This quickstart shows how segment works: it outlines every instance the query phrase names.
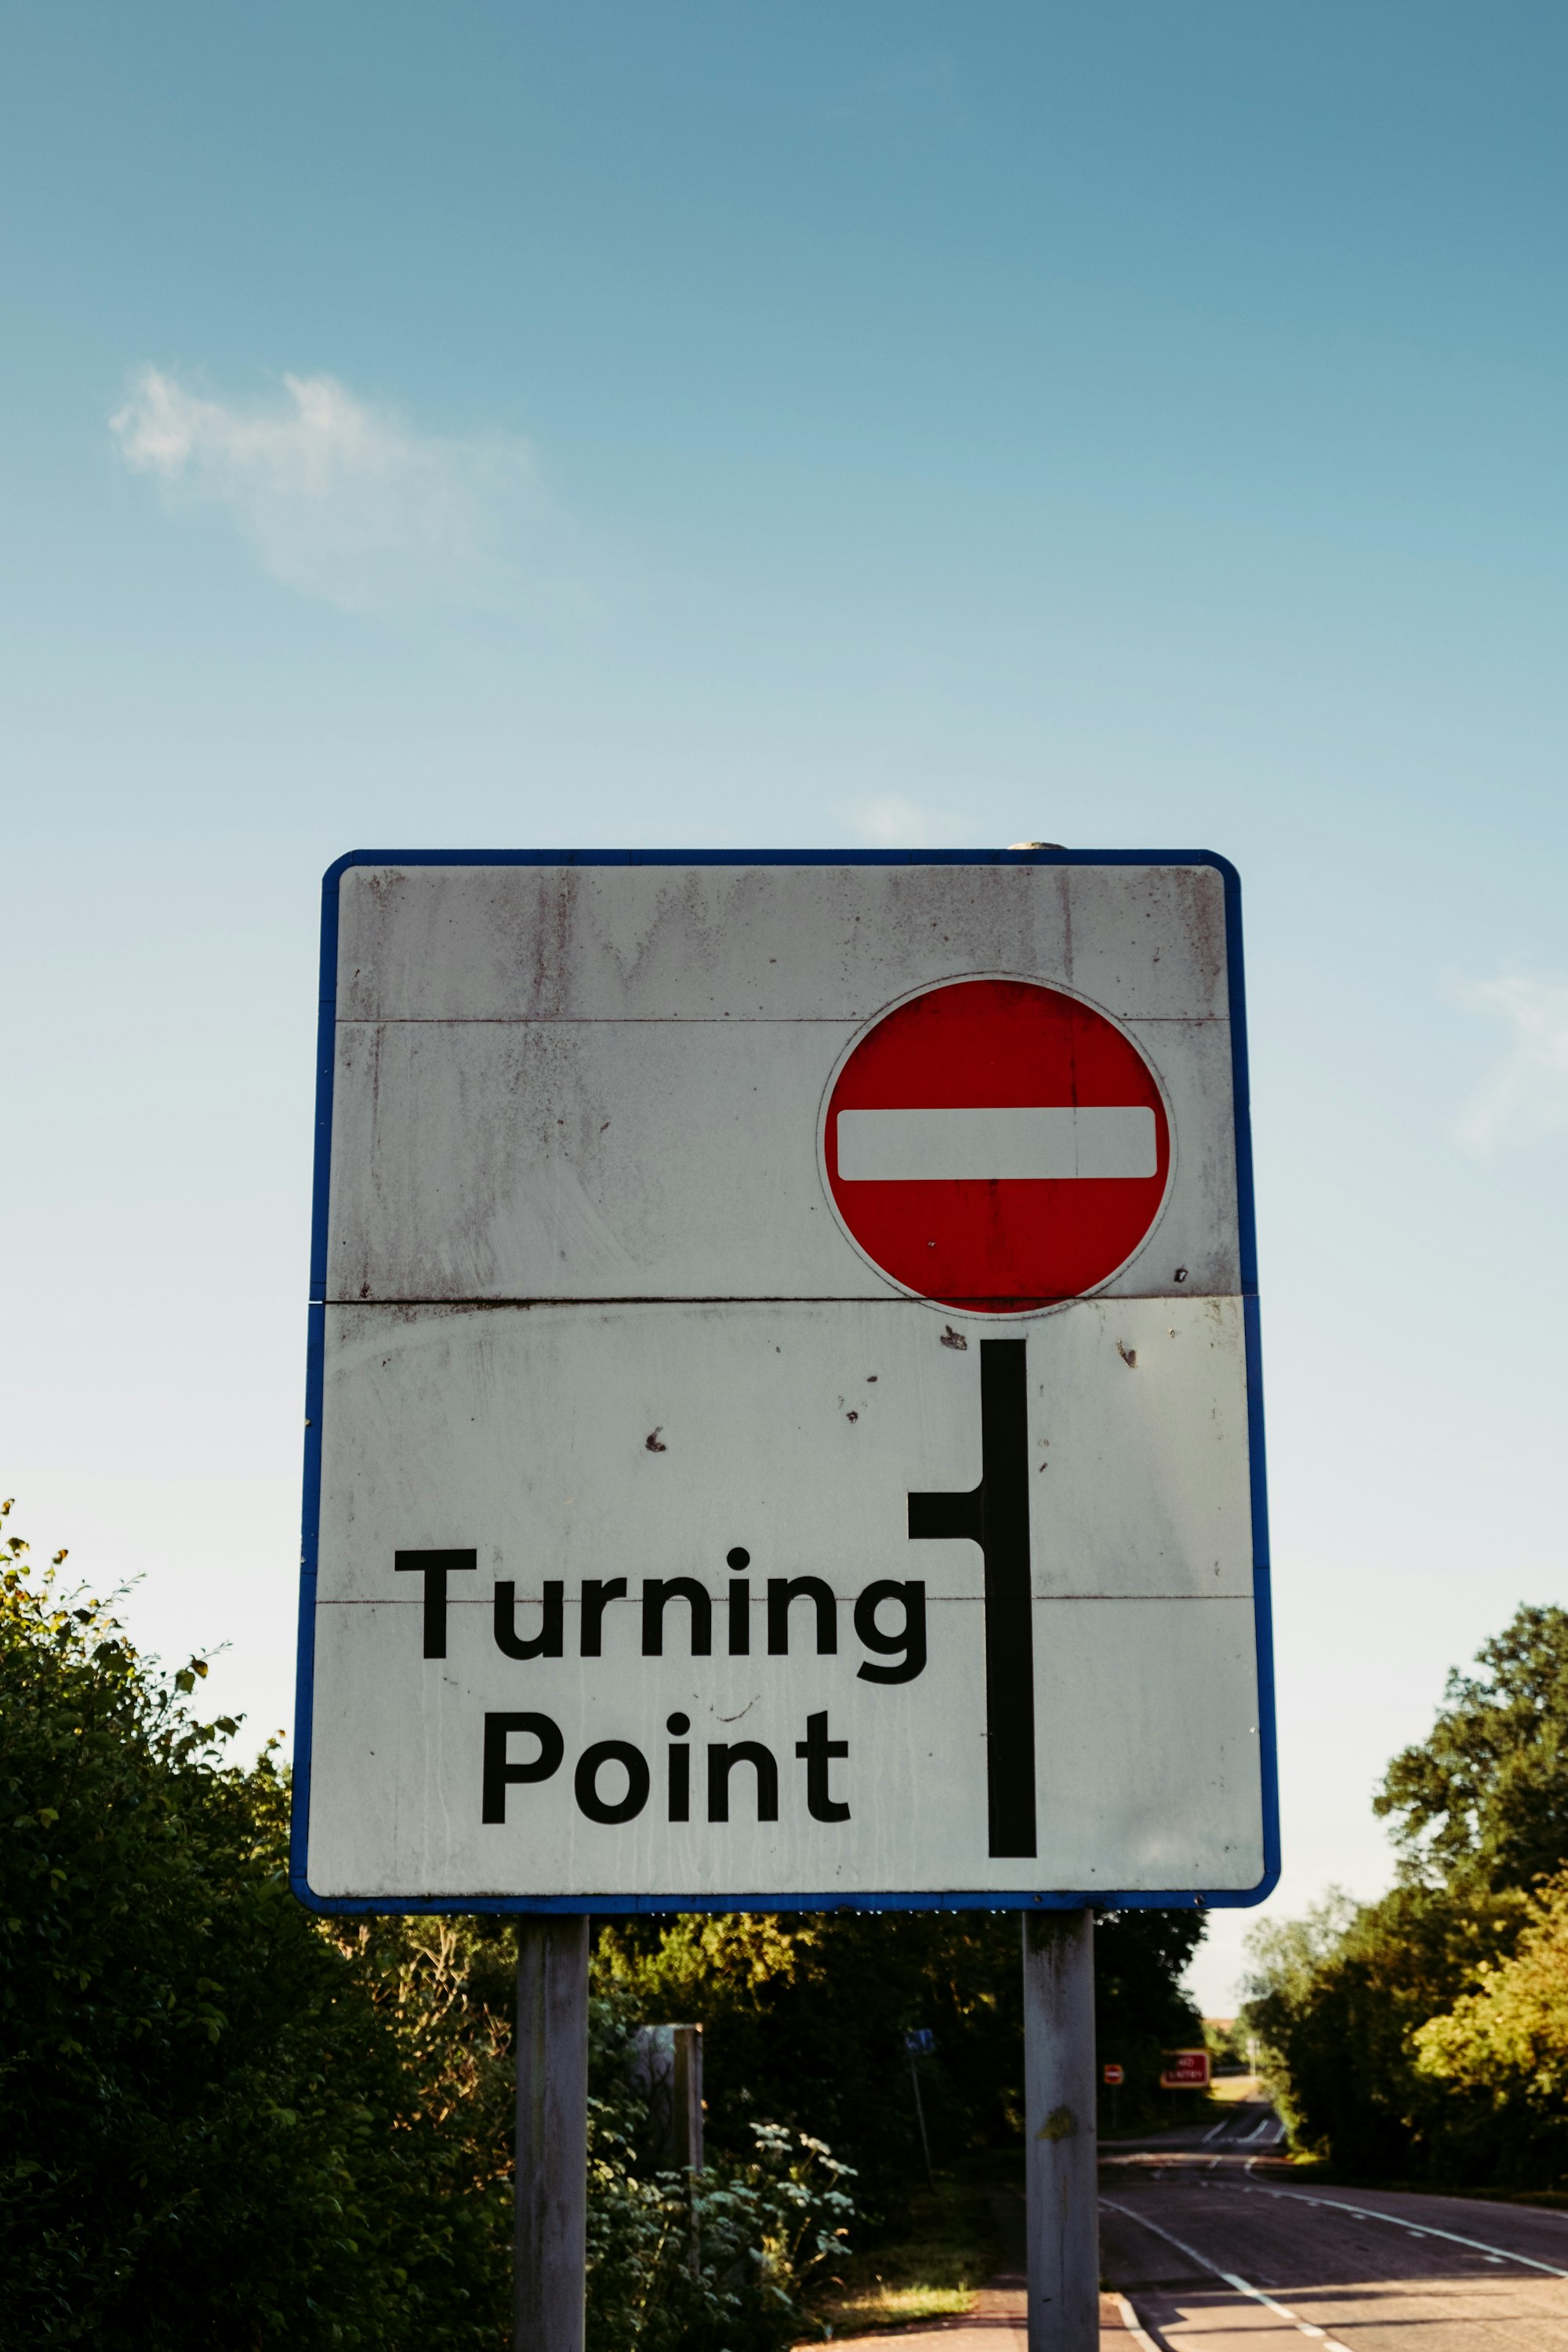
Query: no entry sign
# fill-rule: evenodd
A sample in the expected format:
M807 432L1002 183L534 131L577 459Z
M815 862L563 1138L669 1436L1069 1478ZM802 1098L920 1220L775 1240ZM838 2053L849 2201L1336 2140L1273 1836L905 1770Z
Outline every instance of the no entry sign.
M595 1909L1257 1901L1276 1871L1257 1342L1236 879L1207 855L1010 853L828 855L356 853L326 879L294 1879L304 1899L335 1909Z
M1130 1036L1103 1013L1057 988L1017 978L974 978L936 985L884 1013L853 1045L832 1087L824 1125L823 1150L830 1193L848 1234L879 1269L915 1296L979 1311L1005 1313L1052 1304L1096 1289L1133 1255L1158 1216L1170 1171L1169 1126L1156 1076Z

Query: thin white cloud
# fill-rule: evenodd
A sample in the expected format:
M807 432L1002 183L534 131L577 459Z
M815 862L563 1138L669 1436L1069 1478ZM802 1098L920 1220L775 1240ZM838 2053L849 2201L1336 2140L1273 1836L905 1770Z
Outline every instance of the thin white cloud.
M858 837L875 847L921 847L953 842L959 837L959 829L953 818L922 807L901 795L889 793L864 800L848 811L851 825Z
M1513 975L1469 985L1461 992L1461 1001L1477 1010L1500 1015L1512 1026L1511 1043L1504 1056L1465 1107L1457 1129L1459 1143L1479 1156L1491 1156L1568 1130L1568 983Z
M524 561L547 513L531 445L514 435L451 438L419 434L393 410L362 399L331 375L284 375L282 397L268 404L243 405L194 393L171 374L148 365L109 425L131 469L155 478L173 499L226 509L275 579L349 610L386 609L430 602L501 607L516 603L525 585Z

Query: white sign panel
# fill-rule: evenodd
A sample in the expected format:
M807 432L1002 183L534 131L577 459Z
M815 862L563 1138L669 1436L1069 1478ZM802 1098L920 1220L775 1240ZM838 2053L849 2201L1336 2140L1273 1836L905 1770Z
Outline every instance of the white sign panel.
M296 1891L328 1908L712 1908L1258 1901L1277 1874L1256 1318L1236 877L1206 854L355 854L327 877L295 1854Z

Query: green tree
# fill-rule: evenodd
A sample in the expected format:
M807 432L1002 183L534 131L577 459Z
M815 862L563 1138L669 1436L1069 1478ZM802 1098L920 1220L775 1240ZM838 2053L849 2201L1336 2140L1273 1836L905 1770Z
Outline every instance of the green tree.
M261 2347L285 2338L305 2346L493 2345L501 2275L487 2252L506 2223L504 2183L473 2176L431 2106L420 2069L378 2005L397 1992L292 1902L282 1874L285 1790L269 1755L247 1772L224 1761L232 1720L197 1721L187 1704L207 1670L199 1659L169 1678L150 1672L101 1606L61 1600L53 1573L34 1580L13 1538L0 1581L0 2276L15 2341L115 2352Z
M1377 1903L1355 1907L1336 1897L1305 1920L1256 1931L1247 2020L1268 2049L1274 2084L1299 2141L1343 2167L1384 2176L1465 2179L1479 2165L1492 2177L1519 2179L1518 2163L1542 2164L1550 2137L1538 2130L1518 2075L1498 2061L1486 2089L1456 2053L1483 2047L1482 2022L1499 2014L1485 1989L1501 1984L1519 1940L1535 1919L1532 1890L1568 1866L1568 1612L1526 1605L1477 1655L1478 1672L1453 1671L1430 1736L1393 1759L1373 1807L1391 1825L1400 1862L1399 1884Z
M1449 2177L1445 2103L1417 2070L1413 2037L1421 2025L1457 1997L1483 1964L1508 1949L1518 1927L1523 1898L1501 1895L1458 1904L1444 1891L1403 1884L1376 1903L1360 1907L1333 1893L1300 1921L1265 1924L1248 1938L1253 1967L1247 1989L1246 2024L1264 2045L1272 2091L1299 2146L1349 2168L1383 2177Z
M1124 2130L1144 2120L1169 2120L1158 2081L1165 2051L1173 2047L1203 2045L1202 2017L1181 1980L1206 1929L1203 1915L1194 1911L1139 1910L1112 1915L1098 1923L1096 1933L1096 2032L1099 2060L1121 2063L1127 2070L1127 2084L1118 2095L1116 2108L1119 2127Z
M1504 1632L1483 1645L1477 1657L1482 1675L1452 1672L1443 1704L1429 1737L1393 1759L1373 1811L1390 1820L1405 1875L1452 1888L1522 1889L1568 1864L1568 1612L1554 1606L1522 1606Z
M1472 1987L1412 2036L1415 2068L1424 2082L1447 2094L1443 2107L1447 2151L1472 2175L1508 2184L1556 2182L1568 2173L1568 1874L1548 1882L1530 1899L1512 1955L1479 1965Z
M933 2156L940 2169L1021 2145L1023 2027L1020 1926L1016 1913L847 1913L618 1923L601 1931L599 1964L606 1980L625 1987L640 2016L703 2023L710 2132L720 2146L742 2151L753 2118L809 2125L857 2169L858 2199L876 2214L892 2213L923 2168L904 2035L915 2028L931 2032L936 2049L918 2063ZM1135 2116L1140 2090L1152 2096L1163 2047L1198 2037L1199 2019L1179 1981L1204 1929L1198 1912L1129 1912L1103 1919L1097 1930L1097 1998L1100 2051L1130 2069L1124 2122Z

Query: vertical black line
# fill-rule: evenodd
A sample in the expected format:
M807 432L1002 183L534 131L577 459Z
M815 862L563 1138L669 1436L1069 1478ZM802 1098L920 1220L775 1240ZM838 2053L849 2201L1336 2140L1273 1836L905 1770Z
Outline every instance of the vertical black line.
M1025 1339L981 1341L982 1509L984 1527L990 1848L993 1856L1033 1857L1037 1852L1033 1642L1029 1516L1026 1373Z
M1026 1339L981 1340L981 1481L968 1492L909 1494L909 1533L911 1539L963 1537L980 1543L984 1560L989 1851L992 1857L1034 1857L1037 1850L1027 1428Z

